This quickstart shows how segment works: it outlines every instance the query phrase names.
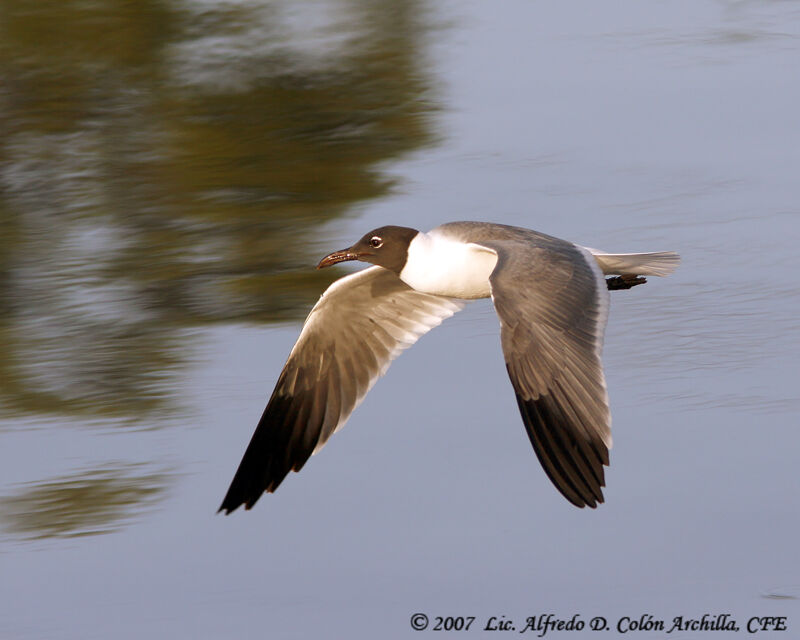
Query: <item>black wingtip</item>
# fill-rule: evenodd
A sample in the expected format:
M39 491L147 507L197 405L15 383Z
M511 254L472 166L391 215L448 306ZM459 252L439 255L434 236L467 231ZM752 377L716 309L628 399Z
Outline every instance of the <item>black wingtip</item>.
M261 494L261 492L254 498L248 499L240 495L236 495L236 490L238 487L238 483L234 482L216 513L224 512L225 515L229 515L235 511L241 506L244 506L244 510L250 510L258 500Z
M582 509L586 507L591 509L595 509L601 504L605 502L603 494L601 489L597 489L599 495L591 499L585 501L581 505L574 502L570 502L575 506Z
M531 442L535 452L546 474L556 488L570 503L579 508L589 507L593 509L605 501L601 488L605 486L603 467L607 462L607 448L601 443L583 442L576 438L565 413L559 405L552 397L547 395L528 400L517 394L518 405Z
M253 504L257 501L258 497L254 499L248 499L246 492L246 485L243 484L242 477L242 470L240 468L234 478L217 512L217 513L224 512L227 516L237 510L240 506L244 505L246 510L249 510Z
M299 470L311 455L315 442L306 446L297 445L298 422L307 429L305 418L310 406L308 399L300 396L284 396L274 391L245 452L218 511L228 515L243 505L245 510L250 510L264 493L273 493L291 470Z
M227 495L226 498L217 510L216 514L223 513L224 511L224 515L229 515L238 508L241 504L234 504L228 501Z
M229 487L221 504L216 513L218 514L222 512L226 515L230 515L234 511L245 501L241 498L240 491L240 481L237 480L238 473L237 471L237 476L235 476L233 481Z

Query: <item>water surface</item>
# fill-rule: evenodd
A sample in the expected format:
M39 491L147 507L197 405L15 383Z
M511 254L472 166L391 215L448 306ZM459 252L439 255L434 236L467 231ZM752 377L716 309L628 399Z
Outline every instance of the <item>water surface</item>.
M786 615L791 629L800 624L798 425L798 219L800 9L782 2L578 3L329 2L5 3L0 24L0 372L0 636L12 638L271 637L413 637L410 614L524 617L552 612L562 617L733 614L742 624L754 615ZM423 228L462 218L530 227L606 251L679 250L684 260L677 274L613 296L605 350L615 443L604 505L593 511L572 508L549 484L527 441L505 373L493 310L486 300L473 304L401 357L329 446L250 512L224 517L214 514L307 311L335 273L313 271L318 258L384 223Z

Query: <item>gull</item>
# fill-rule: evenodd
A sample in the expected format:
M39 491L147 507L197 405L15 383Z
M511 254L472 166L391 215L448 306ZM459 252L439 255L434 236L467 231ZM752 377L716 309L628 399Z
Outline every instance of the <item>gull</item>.
M264 492L274 492L290 471L298 471L341 427L394 358L471 300L491 297L500 323L500 339L509 377L528 437L547 476L562 495L577 508L603 503L604 471L612 444L608 396L600 357L609 307L609 290L628 289L646 282L644 276L669 276L681 258L674 252L609 254L528 229L484 222L452 222L426 232L399 226L383 226L368 233L350 247L323 257L317 269L353 259L374 265L333 282L313 307L288 358L219 510L228 514L243 505L250 510Z

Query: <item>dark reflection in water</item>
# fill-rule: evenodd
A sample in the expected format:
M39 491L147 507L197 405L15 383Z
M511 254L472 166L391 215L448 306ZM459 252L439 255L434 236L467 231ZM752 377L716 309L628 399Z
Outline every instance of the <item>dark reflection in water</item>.
M800 585L794 585L794 586L775 588L766 593L762 593L761 597L766 599L777 600L800 600Z
M322 224L344 216L356 203L385 195L391 186L379 164L431 142L427 118L434 105L421 51L420 7L414 2L372 1L244 4L108 0L95 2L7 0L0 25L0 408L9 416L41 414L112 418L121 424L157 426L170 411L170 389L188 348L192 327L227 321L274 322L300 318L335 273L311 271L323 248L316 238ZM103 470L44 482L2 501L10 531L29 536L83 535L109 529L140 504L160 498L167 477Z
M165 491L169 478L165 473L136 473L134 468L124 467L117 469L111 468L73 474L36 483L23 489L13 496L0 498L0 512L3 528L6 532L29 539L57 537L75 537L107 533L117 529L137 514L155 503Z
M166 404L170 372L181 362L187 326L230 320L269 322L300 318L332 274L308 271L321 250L314 237L321 224L344 215L355 203L385 194L391 185L377 165L431 141L424 116L431 110L430 87L421 67L419 10L414 2L336 2L294 7L287 3L200 5L165 2L70 2L11 0L4 4L0 35L0 273L0 402L10 411L136 416Z

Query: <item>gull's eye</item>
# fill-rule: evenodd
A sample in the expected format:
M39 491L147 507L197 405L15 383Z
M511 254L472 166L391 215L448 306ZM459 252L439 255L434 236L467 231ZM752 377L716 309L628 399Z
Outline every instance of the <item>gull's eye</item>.
M372 248L380 248L383 244L383 240L378 236L373 236L370 240L369 242Z

